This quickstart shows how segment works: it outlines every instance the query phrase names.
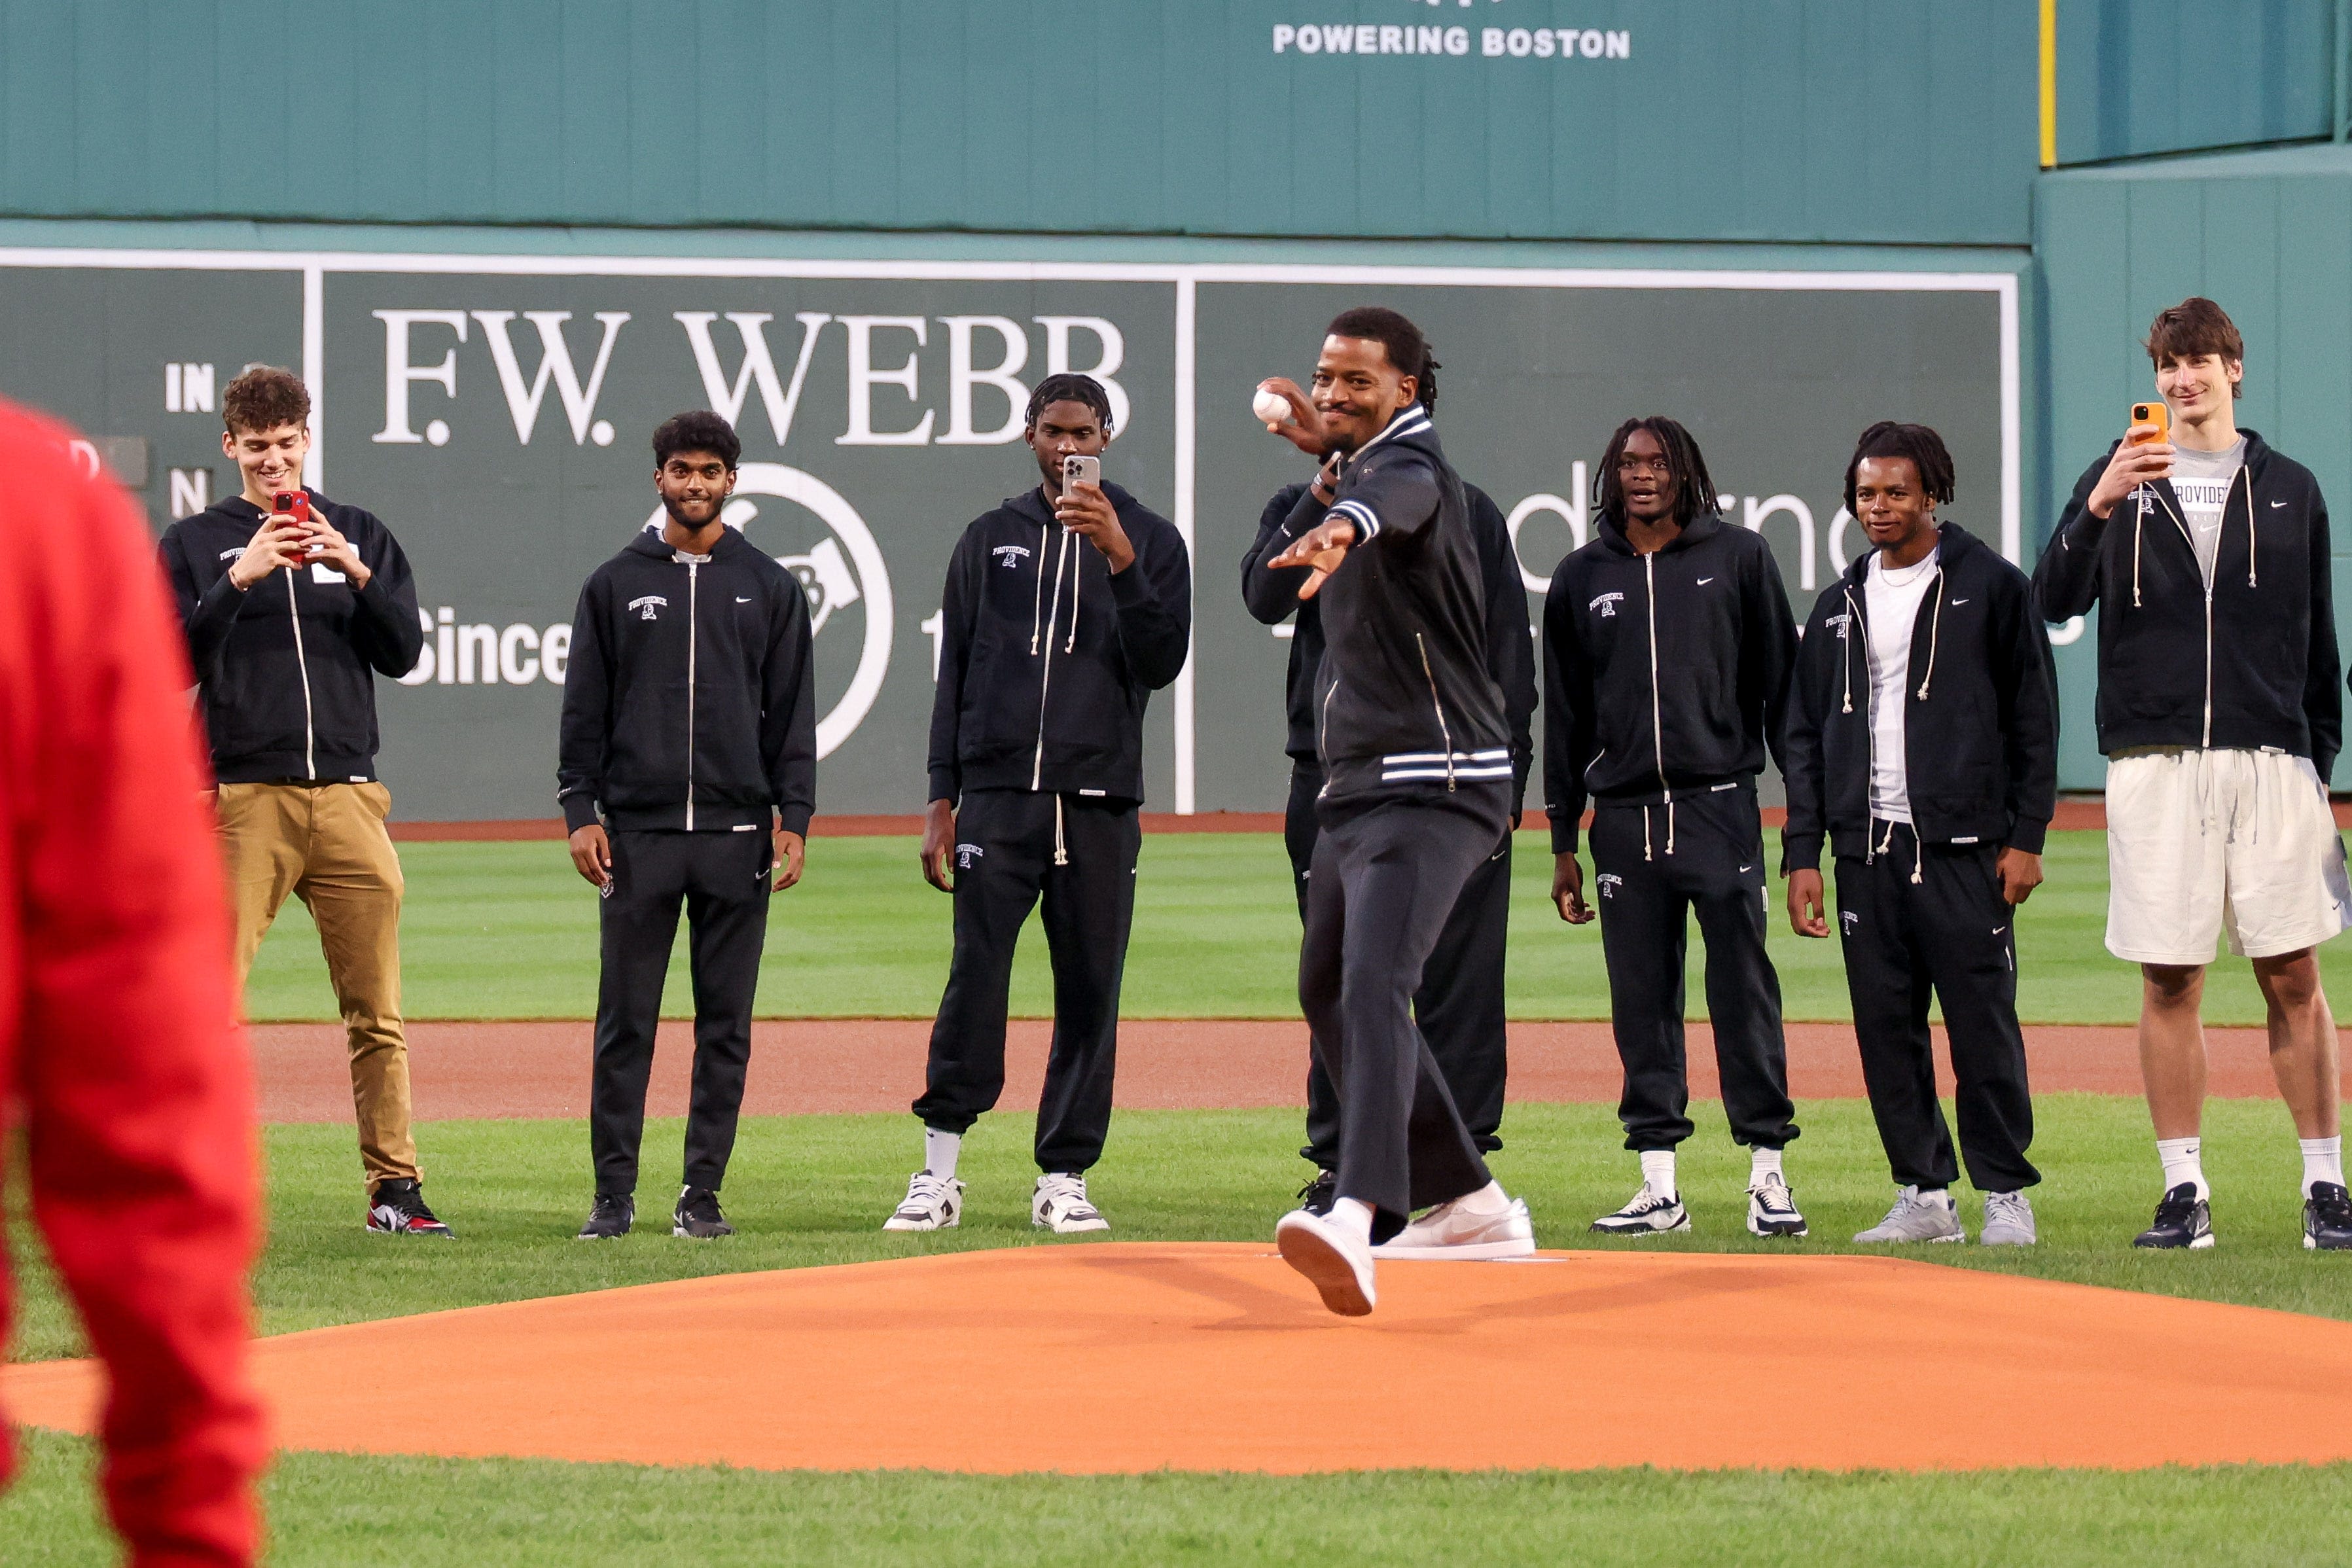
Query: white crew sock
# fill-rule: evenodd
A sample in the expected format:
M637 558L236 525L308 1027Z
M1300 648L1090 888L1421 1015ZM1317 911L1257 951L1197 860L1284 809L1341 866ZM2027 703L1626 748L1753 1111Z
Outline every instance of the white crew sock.
M1375 1213L1373 1206L1361 1200L1342 1197L1337 1200L1328 1217L1330 1222L1361 1244L1368 1247Z
M2341 1134L2326 1138L2298 1140L2304 1164L2302 1193L2307 1199L2315 1183L2326 1182L2342 1185L2345 1182L2341 1148Z
M1451 1206L1466 1215L1500 1215L1508 1211L1511 1200L1497 1181L1491 1180L1486 1186L1452 1201Z
M1675 1173L1675 1152L1671 1150L1640 1152L1640 1163L1645 1189L1654 1195L1670 1198L1676 1194Z
M954 1179L962 1135L926 1127L924 1132L925 1170L940 1179Z
M1763 1185L1766 1176L1778 1176L1786 1184L1782 1163L1782 1150L1758 1147L1751 1150L1751 1170L1748 1186L1752 1189Z
M2194 1184L2200 1198L2210 1198L2210 1186L2201 1169L2201 1138L2158 1139L2156 1147L2162 1163L2164 1184L2167 1192L2185 1183Z

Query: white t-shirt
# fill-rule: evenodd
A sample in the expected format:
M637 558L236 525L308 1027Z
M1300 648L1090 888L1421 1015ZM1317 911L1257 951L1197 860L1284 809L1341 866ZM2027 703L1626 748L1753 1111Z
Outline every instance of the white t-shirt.
M1918 612L1937 578L1938 552L1932 552L1924 561L1889 572L1883 553L1874 554L1864 582L1868 645L1872 745L1871 811L1874 818L1909 825L1912 821L1907 792L1905 713L1910 655Z
M2221 531L2228 496L2234 486L2244 458L2245 441L2242 436L2231 447L2216 453L2177 448L2168 479L2181 505L2206 585L2210 587L2214 578Z

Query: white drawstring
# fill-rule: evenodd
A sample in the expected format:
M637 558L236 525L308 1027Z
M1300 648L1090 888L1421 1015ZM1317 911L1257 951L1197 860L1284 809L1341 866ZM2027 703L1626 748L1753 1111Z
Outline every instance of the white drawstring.
M1847 713L1853 712L1852 698L1853 658L1855 645L1862 642L1866 647L1867 626L1848 585L1843 594L1848 614L1846 658L1843 662L1844 687L1842 711Z
M1939 564L1931 591L1936 598L1931 621L1931 639L1927 667L1916 692L1917 700L1924 701L1928 698L1939 637L1944 572Z
M1866 835L1866 864L1874 864L1876 854L1890 852L1895 823L1889 818L1885 826L1885 831L1881 841L1873 843Z
M1072 535L1065 531L1057 552L1053 598L1044 622L1044 630L1050 631L1058 620L1059 599L1063 580L1069 558ZM1073 626L1073 640L1076 632Z
M1083 581L1085 558L1082 552L1076 556L1076 570L1072 582L1072 619L1065 648L1066 654L1074 654L1076 637L1078 626L1079 593ZM1070 536L1066 531L1066 540ZM1057 584L1059 574L1057 567Z
M1055 796L1055 846L1054 865L1066 866L1069 863L1066 841L1063 798L1058 791Z
M1648 862L1654 859L1652 846L1652 836L1650 816L1651 807L1645 805L1643 808L1643 813L1644 834L1644 861Z
M1044 579L1044 559L1051 538L1048 526L1041 524L1041 539L1037 560L1037 573L1035 596L1033 605L1033 631L1031 651L1033 658L1038 655L1043 626Z
M1675 805L1670 795L1665 803L1668 817L1668 832L1666 852L1670 857L1675 853Z
M2257 586L2254 513L2253 498L2252 489L2251 471L2242 464L2240 471L2244 478L2249 521L2249 588Z
M1923 881L1924 850L1924 842L1916 834L1915 828L1915 867L1910 878L1910 882L1914 885L1921 885ZM1890 825L1890 839L1892 829Z
M2137 497L2135 529L2133 562L2133 605L2135 608L2141 607L2140 565L2142 536L2146 519L2149 509L2147 488L2143 486L2137 493Z

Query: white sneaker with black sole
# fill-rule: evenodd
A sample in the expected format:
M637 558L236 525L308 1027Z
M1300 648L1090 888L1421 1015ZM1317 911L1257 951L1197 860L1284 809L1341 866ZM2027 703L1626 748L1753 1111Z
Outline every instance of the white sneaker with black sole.
M1525 1201L1514 1199L1499 1213L1475 1214L1463 1211L1461 1199L1434 1206L1412 1221L1390 1240L1370 1248L1375 1258L1484 1260L1528 1257L1537 1250L1531 1223Z
M1747 1227L1753 1236L1769 1238L1801 1238L1809 1234L1806 1224L1782 1175L1769 1173L1749 1189Z
M1915 1185L1905 1185L1881 1222L1853 1236L1857 1244L1966 1243L1967 1237L1949 1190L1922 1191Z
M1374 1250L1333 1218L1301 1209L1284 1215L1276 1227L1276 1245L1283 1260L1315 1286L1325 1307L1338 1315L1355 1317L1370 1314L1376 1300Z
M950 1177L940 1177L925 1169L911 1175L906 1198L885 1222L882 1229L896 1232L926 1232L959 1226L965 1183Z
M1108 1222L1088 1200L1085 1176L1070 1173L1049 1173L1039 1177L1033 1197L1033 1226L1064 1235L1108 1231Z
M1596 1219L1590 1227L1592 1232L1609 1235L1640 1237L1690 1230L1691 1222L1676 1194L1659 1194L1644 1184L1622 1209Z

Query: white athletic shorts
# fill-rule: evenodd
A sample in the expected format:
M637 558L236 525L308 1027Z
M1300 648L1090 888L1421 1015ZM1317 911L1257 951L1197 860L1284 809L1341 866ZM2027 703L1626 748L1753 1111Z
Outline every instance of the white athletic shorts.
M2111 885L2105 946L2121 960L2166 965L2203 965L2214 962L2217 934L2226 930L2231 952L2251 958L2271 957L2318 945L2352 924L2352 887L2347 887L2346 853L2322 783L2308 759L2267 750L2179 748L2122 752L2108 762L2105 801Z

